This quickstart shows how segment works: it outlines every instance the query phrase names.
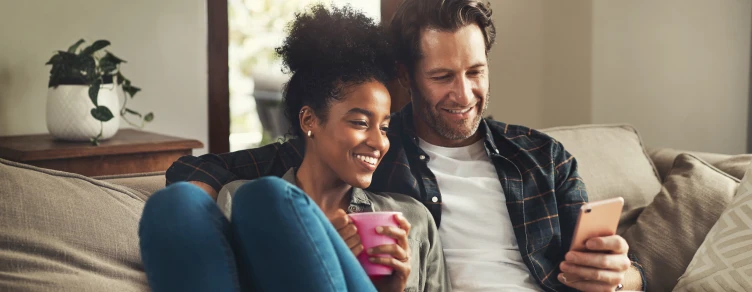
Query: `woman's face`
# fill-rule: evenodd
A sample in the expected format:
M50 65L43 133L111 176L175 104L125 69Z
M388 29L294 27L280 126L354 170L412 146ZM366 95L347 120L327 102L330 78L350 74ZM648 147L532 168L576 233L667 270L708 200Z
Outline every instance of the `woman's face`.
M371 183L373 173L390 146L386 133L389 125L391 99L386 87L378 81L368 81L363 83L346 87L343 91L343 98L330 105L327 118L323 124L320 119L312 128L312 138L307 138L308 150L316 151L321 160L332 169L341 180L354 187L367 188Z

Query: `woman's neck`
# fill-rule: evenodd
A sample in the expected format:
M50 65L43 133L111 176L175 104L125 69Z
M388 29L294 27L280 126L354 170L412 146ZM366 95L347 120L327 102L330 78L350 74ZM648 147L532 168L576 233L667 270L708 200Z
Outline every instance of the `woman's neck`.
M332 214L339 209L346 209L350 201L350 191L352 187L340 179L338 175L328 166L312 155L307 152L296 174L296 182L301 189L319 206L326 215Z

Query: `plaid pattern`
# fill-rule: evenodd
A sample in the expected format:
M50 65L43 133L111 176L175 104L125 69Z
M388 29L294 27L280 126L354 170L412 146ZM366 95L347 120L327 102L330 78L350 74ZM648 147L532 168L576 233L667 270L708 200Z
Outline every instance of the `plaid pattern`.
M527 128L485 119L481 123L479 130L485 133L485 148L498 173L522 257L533 276L545 291L568 291L572 289L560 283L556 277L560 271L558 267L569 247L580 206L588 200L584 183L577 173L577 162L556 140L540 132ZM418 139L414 132L412 118L412 108L409 104L400 112L393 115L388 134L391 146L374 174L373 181L369 191L399 193L408 195L424 203L440 226L442 197L435 176L426 165L430 157L418 147ZM200 181L208 184L218 191L225 184L237 179L252 179L267 175L282 176L291 167L299 167L303 156L303 142L296 138L284 143L276 143L254 149L222 154L207 154L200 157L186 156L179 159L166 171L167 184L179 181Z

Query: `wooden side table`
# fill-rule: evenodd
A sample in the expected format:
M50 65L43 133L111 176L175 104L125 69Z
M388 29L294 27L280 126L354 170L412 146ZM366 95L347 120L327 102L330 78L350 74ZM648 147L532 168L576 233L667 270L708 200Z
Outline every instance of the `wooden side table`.
M141 131L130 129L121 129L115 136L103 142L98 146L93 146L87 142L72 142L55 140L50 134L0 137L0 158L46 168L81 174L87 176L95 176L164 171L179 157L192 154L192 149L204 147L200 141L191 139L185 139Z

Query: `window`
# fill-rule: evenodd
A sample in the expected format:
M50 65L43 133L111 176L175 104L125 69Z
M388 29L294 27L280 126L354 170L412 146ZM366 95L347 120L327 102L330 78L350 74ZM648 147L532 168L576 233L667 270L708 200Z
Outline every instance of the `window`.
M337 6L350 5L362 11L377 22L380 21L381 0L331 0L327 1L305 0L228 0L229 36L228 61L229 67L230 113L230 151L234 151L256 147L276 141L280 136L287 132L289 127L284 116L282 101L282 87L289 77L281 72L281 62L274 52L274 48L280 45L284 39L286 26L294 17L295 13L314 3L333 4Z

